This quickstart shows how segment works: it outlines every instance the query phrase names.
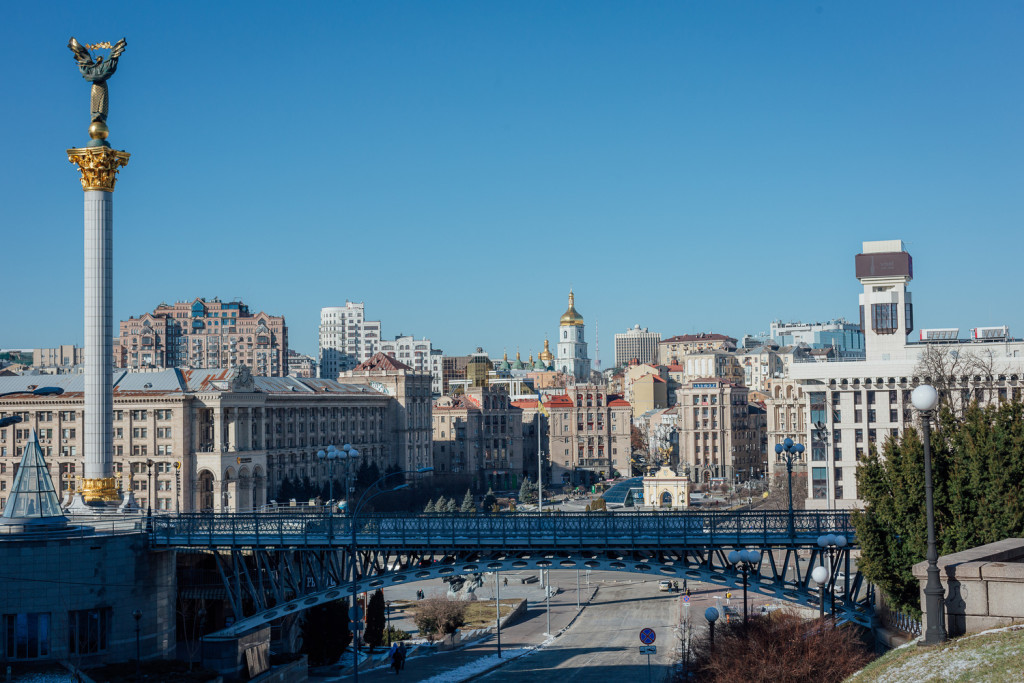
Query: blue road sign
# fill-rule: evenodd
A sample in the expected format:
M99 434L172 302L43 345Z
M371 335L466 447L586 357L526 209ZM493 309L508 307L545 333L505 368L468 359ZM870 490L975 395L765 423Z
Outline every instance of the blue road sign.
M689 603L690 601L690 596L683 596L683 602L685 603Z
M654 643L656 639L656 634L654 630L650 628L645 628L640 632L639 637L641 642L646 645L650 645Z

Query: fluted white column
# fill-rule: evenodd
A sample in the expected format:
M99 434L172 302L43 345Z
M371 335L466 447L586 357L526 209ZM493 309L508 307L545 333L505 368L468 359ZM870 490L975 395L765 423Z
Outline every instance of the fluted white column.
M112 418L112 350L113 328L112 293L112 249L113 211L112 192L100 190L84 191L85 251L84 274L85 354L84 477L88 480L113 477Z

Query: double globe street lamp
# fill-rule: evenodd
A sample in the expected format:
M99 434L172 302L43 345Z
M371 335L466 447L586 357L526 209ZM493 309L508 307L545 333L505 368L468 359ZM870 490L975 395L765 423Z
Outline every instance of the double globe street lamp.
M787 469L788 495L788 518L789 534L792 538L794 534L794 512L792 494L792 476L793 464L795 460L802 460L802 455L805 450L803 444L797 443L792 439L787 437L782 444L776 444L775 451L777 455L785 458Z
M333 486L334 480L333 471L334 465L337 460L342 460L346 461L346 488L348 488L349 464L350 459L359 456L359 451L351 446L351 444L345 443L340 450L333 445L329 445L326 450L319 450L317 454L318 459L322 462L326 461L328 465L330 507L333 514L334 507ZM348 492L346 490L346 501Z
M834 617L835 609L835 586L836 570L835 555L837 551L847 545L847 538L843 535L828 534L819 536L817 540L817 545L828 553L829 562L827 569L818 566L812 573L812 578L824 589L823 582L817 579L822 576L824 583L828 583L828 588L831 595L831 607L830 612ZM824 603L824 598L822 594L822 603L820 610L823 615ZM823 575L817 569L826 569Z
M756 550L734 550L729 553L728 559L731 563L737 566L743 573L743 623L746 624L748 619L747 599L748 577L748 573L756 568L760 561L761 557L761 552Z

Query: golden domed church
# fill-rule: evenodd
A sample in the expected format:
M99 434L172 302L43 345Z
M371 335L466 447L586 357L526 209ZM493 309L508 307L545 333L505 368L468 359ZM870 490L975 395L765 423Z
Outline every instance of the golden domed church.
M574 305L574 293L570 290L568 308L560 318L559 337L557 343L557 358L555 362L555 370L574 377L580 381L589 381L591 370L591 362L587 355L587 345L584 334L585 327L583 316L578 313Z

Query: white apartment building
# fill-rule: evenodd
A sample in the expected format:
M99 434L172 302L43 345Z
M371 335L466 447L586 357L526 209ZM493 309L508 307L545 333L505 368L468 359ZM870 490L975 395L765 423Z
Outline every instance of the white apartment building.
M635 358L640 364L657 363L658 357L658 345L661 339L660 333L654 332L649 332L647 328L641 328L639 323L624 333L618 333L614 335L615 367L621 367L627 365Z
M872 445L881 450L888 435L901 432L905 425L917 419L909 399L912 389L920 384L945 382L950 388L950 399L994 401L1020 398L1024 380L1024 342L1010 339L1006 328L978 328L971 339L958 339L957 330L944 330L942 335L921 334L926 341L908 343L907 337L913 329L913 307L908 285L913 276L912 258L899 240L864 242L862 253L856 256L856 275L863 287L860 297L861 324L865 340L865 358L839 358L829 363L797 358L789 367L789 378L802 388L804 420L798 420L808 468L807 509L853 508L859 505L855 479L856 467ZM773 453L776 440L793 427L769 433L768 453ZM942 341L929 341L937 335Z
M372 357L381 338L381 321L365 321L364 303L346 301L345 305L340 307L325 307L321 309L321 318L319 333L320 377L327 379L337 379L339 373L354 369L356 365L365 361Z

